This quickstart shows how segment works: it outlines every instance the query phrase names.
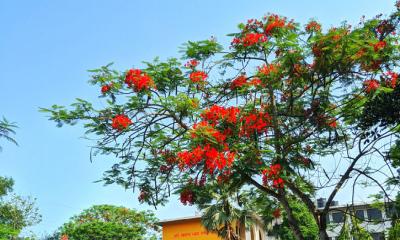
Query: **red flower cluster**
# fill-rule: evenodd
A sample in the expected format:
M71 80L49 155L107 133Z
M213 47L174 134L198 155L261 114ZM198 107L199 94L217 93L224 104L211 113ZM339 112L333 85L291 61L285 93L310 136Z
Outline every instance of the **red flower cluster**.
M380 84L377 80L373 79L369 80L364 81L364 86L366 94L367 93L369 93L378 89L380 85Z
M398 74L391 71L388 71L386 74L386 76L390 78L389 81L390 82L386 85L390 85L390 87L395 88L397 84L398 76Z
M281 178L276 178L278 179L274 179L273 182L272 187L273 185L273 187L278 189L279 188L283 188L284 186L284 180Z
M187 205L187 204L192 205L194 203L195 199L195 194L189 189L184 189L180 194L180 202L181 200L182 204Z
M244 116L240 119L243 125L242 126L240 131L240 135L249 137L255 133L262 134L260 133L266 132L268 127L269 127L271 122L271 118L269 114L266 112L261 112L257 113L252 113L246 116Z
M247 84L247 77L244 75L242 75L238 77L232 81L230 88L233 90L237 88L239 88Z
M253 45L267 41L267 39L265 35L260 33L246 33L241 39L239 38L234 38L232 42L233 45L237 45L241 44L245 47L253 46Z
M185 64L186 69L187 68L189 68L193 69L199 64L198 60L194 59L190 60Z
M271 165L269 169L264 170L264 174L269 178L276 178L280 173L282 169L281 165L277 163L278 164Z
M232 134L232 130L229 128L225 128L222 132L216 129L218 124L223 122L225 123L236 124L238 120L239 110L238 108L232 107L225 108L220 106L215 105L205 110L201 115L202 121L199 123L194 125L191 133L191 137L199 140L197 146L188 151L178 152L177 157L179 161L179 167L181 170L202 164L204 164L204 171L213 174L217 171L222 172L226 171L232 164L235 158L236 154L230 151L227 143L226 142L226 138Z
M155 87L154 81L151 79L152 78L145 73L144 73L139 69L130 69L127 73L125 78L125 82L129 87L133 87L136 92L149 89L151 87Z
M214 126L219 123L220 120L225 121L225 122L234 124L237 122L238 116L240 112L239 108L235 107L229 107L227 108L216 105L214 105L208 109L205 110L201 115L202 119L209 122Z
M102 95L103 94L104 94L110 91L111 89L111 84L107 85L103 85L101 88Z
M306 28L305 28L307 32L317 31L317 32L321 31L321 25L315 21L310 21L306 26Z
M133 123L131 121L126 115L122 114L118 114L120 115L116 115L112 120L112 128L117 129L119 131L121 131L127 128L128 128L129 125Z
M261 85L262 82L261 81L259 78L253 78L250 82L246 81L248 80L246 76L245 75L241 75L232 81L230 86L231 90L236 90L234 89L240 88L243 86L257 86Z
M274 29L281 28L285 27L286 19L284 18L280 18L280 17L276 15L272 15L269 17L268 24L265 29L265 34L267 35L271 35L271 34Z
M204 71L195 71L191 73L189 77L192 82L195 83L204 82L208 76Z
M65 234L61 236L60 240L69 240L68 235Z
M204 167L210 174L214 173L217 169L221 171L226 167L230 167L235 157L235 153L228 151L219 151L215 148L208 144L203 147L198 146L190 151L184 151L178 153L178 157L181 161L180 166L181 170L187 167L191 167L196 165L204 161L205 165Z
M379 41L379 42L373 45L375 53L376 52L377 52L385 48L386 46L386 42L384 41Z
M280 176L282 169L281 165L279 164L276 164L272 165L268 168L263 170L262 174L263 176L263 184L266 185L267 185L269 180L272 180L272 187L277 188L283 188L284 186L284 181Z
M279 72L278 71L278 67L280 67L276 64L272 64L266 65L265 64L261 67L258 67L258 69L259 73L265 76L267 76L271 74Z

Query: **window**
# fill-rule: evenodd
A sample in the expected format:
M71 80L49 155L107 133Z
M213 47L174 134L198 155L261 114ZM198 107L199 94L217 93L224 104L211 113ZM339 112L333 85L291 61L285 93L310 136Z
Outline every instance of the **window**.
M368 220L382 220L382 213L379 209L373 208L371 209L367 209L367 212Z
M364 211L365 210L356 210L355 215L356 218L362 221L365 220Z
M399 218L400 216L400 212L397 211L394 205L395 204L388 204L387 208L386 209L386 216L389 218Z
M336 212L332 213L332 221L335 223L340 223L344 221L344 216L343 212Z
M383 232L379 232L381 233L371 233L371 235L373 239L374 240L385 240L385 237Z

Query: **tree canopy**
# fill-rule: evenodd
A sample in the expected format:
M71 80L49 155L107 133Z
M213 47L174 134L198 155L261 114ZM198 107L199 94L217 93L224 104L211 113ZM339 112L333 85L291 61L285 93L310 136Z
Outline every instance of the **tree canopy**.
M238 32L227 35L233 40L226 49L214 39L187 42L181 49L183 64L176 58L144 62L143 66L122 71L114 70L110 64L91 71L90 83L99 87L105 105L98 106L80 98L68 108L56 105L43 110L59 125L83 122L88 135L97 136L92 153L114 156L115 162L112 168L104 173L103 181L107 184L117 183L126 188L139 188L139 201L154 205L165 204L171 193L178 193L182 203L203 206L215 202L214 192L226 189L236 193L236 207L240 209L250 193L265 196L273 201L287 215L287 223L296 239L306 239L291 202L300 201L311 215L321 239L327 239L326 215L338 192L348 184L353 184L356 192L359 181L366 180L381 188L385 198L391 199L385 187L398 187L394 169L397 165L400 108L398 102L400 91L397 69L399 63L398 26L400 14L397 3L395 12L386 17L380 15L370 20L362 19L356 27L345 23L325 30L316 20L310 20L305 26L281 16L270 14L258 19L252 19L238 25ZM318 190L332 186L324 209L317 209L313 202ZM376 180L388 177L386 182Z
M60 234L61 239L70 240L90 240L94 239L101 240L115 240L148 239L157 239L158 226L156 224L157 219L155 218L153 213L144 211L138 211L128 208L109 205L96 205L85 210L81 213L73 217L60 228Z
M19 196L12 194L14 182L11 178L0 177L0 240L20 239L18 237L22 230L27 227L37 224L41 221L41 216L38 212L34 199Z

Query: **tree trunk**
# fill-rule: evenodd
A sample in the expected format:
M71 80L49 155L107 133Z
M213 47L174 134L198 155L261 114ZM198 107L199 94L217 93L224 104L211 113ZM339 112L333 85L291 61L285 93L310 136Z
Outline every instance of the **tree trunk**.
M319 239L322 240L328 240L328 235L326 231L327 225L326 221L326 217L327 215L323 213L320 213L319 216L318 229L319 227Z
M319 239L322 240L328 240L328 235L326 231L327 230L322 230L322 228L319 232Z

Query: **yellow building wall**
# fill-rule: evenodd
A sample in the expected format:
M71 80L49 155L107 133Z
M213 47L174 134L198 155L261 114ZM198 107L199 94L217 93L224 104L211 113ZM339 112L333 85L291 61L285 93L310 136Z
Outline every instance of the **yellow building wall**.
M208 232L201 224L200 219L192 219L188 220L185 220L173 222L164 223L162 227L163 227L163 240L222 240L214 233Z

